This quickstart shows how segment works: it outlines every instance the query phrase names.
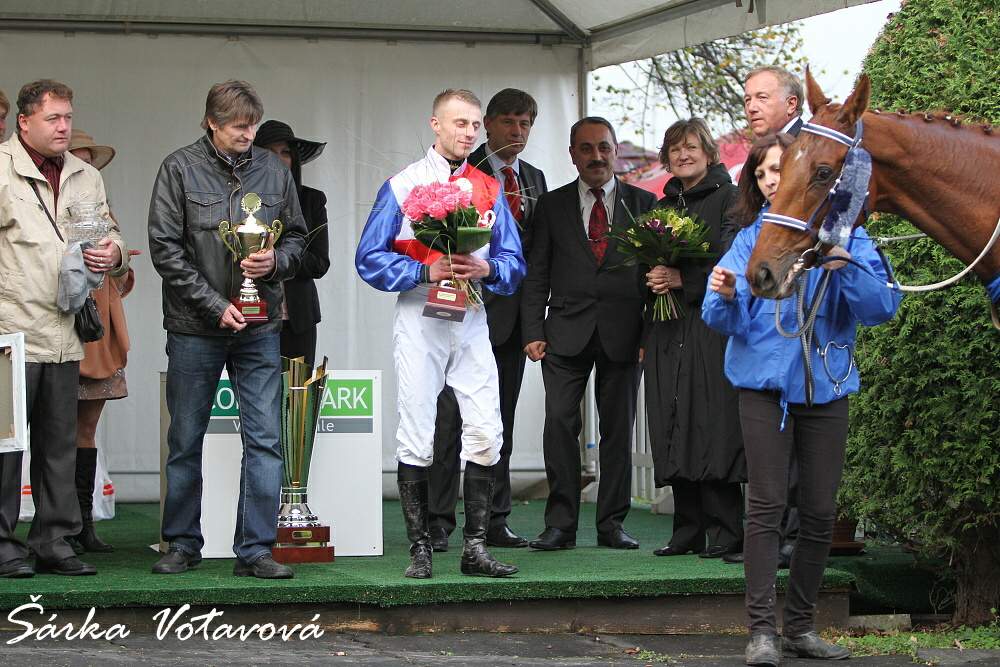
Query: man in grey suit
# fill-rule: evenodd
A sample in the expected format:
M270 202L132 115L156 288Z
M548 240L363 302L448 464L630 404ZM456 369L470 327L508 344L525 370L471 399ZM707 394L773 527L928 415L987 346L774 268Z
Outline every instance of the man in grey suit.
M543 172L518 157L525 147L538 110L535 100L525 91L509 88L499 91L488 103L484 120L488 140L469 155L468 163L497 179L503 189L520 234L524 255L528 256L532 235L532 218L537 198L548 190ZM521 290L509 296L501 296L485 290L484 297L491 343L498 368L503 439L499 462L495 467L495 487L490 523L486 538L488 545L498 547L527 547L527 540L510 530L506 521L511 511L511 491L509 469L515 413L525 366L520 317ZM448 386L439 394L434 445L434 461L430 470L430 530L433 549L439 552L447 550L449 536L456 526L455 510L459 489L461 420L455 396Z
M618 146L613 127L605 118L587 117L575 123L570 132L570 155L580 177L540 198L535 212L528 270L523 286L522 322L526 353L533 362L541 360L545 395L543 447L549 492L545 513L545 530L529 546L542 551L575 547L581 492L581 465L578 441L582 425L580 406L591 370L596 368L596 389L600 431L599 458L601 471L596 516L599 546L631 550L640 546L621 526L630 506L631 455L630 449L639 377L639 350L646 281L635 266L626 267L615 243L607 235L655 206L655 196L616 179L613 168Z

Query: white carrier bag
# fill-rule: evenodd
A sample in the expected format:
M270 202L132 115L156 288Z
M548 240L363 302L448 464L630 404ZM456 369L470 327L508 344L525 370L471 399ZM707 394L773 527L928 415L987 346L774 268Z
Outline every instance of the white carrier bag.
M112 481L107 472L103 451L98 450L93 505L93 517L94 521L112 519L115 515L115 491ZM33 519L35 511L31 490L29 471L30 461L30 451L25 451L22 458L21 491L21 500L19 516L19 521L28 522ZM75 494L75 488L66 491Z

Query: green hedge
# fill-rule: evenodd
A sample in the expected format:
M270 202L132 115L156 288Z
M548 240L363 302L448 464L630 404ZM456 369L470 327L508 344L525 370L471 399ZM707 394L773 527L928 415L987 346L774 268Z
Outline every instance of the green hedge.
M980 281L971 278L948 290L922 295L906 295L896 318L887 324L859 332L857 356L863 387L853 402L847 462L841 500L853 513L873 518L881 528L901 539L914 539L928 555L954 556L968 546L975 535L995 535L1000 519L1000 334L991 324L985 290ZM904 0L901 11L890 19L864 63L873 87L872 108L918 111L943 109L967 115L967 119L1000 123L1000 4L995 0ZM903 284L926 284L954 274L963 266L931 240L893 244L888 254ZM914 231L906 222L884 215L867 226L876 235L893 235Z

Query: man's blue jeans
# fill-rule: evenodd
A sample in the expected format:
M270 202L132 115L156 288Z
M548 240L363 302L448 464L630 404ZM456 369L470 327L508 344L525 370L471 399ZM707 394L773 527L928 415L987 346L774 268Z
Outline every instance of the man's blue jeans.
M242 460L240 490L233 550L240 560L249 564L269 553L276 536L282 469L279 433L280 413L281 364L278 332L215 337L168 333L167 347L168 361L166 393L167 405L171 419L168 434L169 453L166 466L167 493L163 509L162 536L171 548L191 554L200 553L204 543L200 525L202 497L202 449L218 382L223 368L227 369L239 406L244 453Z

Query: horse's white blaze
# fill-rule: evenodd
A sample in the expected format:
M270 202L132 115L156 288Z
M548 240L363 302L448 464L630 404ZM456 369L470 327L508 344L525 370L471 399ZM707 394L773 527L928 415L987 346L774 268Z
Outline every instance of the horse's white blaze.
M804 157L805 153L805 152L804 148L800 147L795 157L796 161Z

